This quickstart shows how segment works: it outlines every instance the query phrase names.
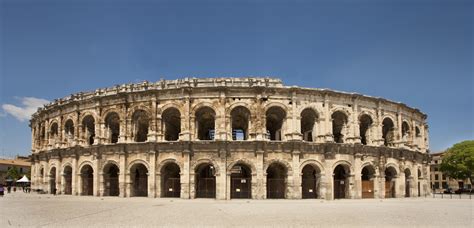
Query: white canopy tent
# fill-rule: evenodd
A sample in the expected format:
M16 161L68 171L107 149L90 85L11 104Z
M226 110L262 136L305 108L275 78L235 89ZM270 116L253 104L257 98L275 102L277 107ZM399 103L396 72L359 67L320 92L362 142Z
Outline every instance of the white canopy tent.
M26 183L30 182L28 178L27 178L25 174L22 178L16 181L18 183Z

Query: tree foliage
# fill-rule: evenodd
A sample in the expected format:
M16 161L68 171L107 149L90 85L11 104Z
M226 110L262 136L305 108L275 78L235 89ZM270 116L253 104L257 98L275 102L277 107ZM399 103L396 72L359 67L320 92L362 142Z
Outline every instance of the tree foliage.
M452 178L460 180L469 178L473 185L474 176L473 178L474 171L474 140L468 140L456 144L449 148L443 157L442 162L440 166L440 170L446 175Z
M16 168L18 167L10 167L12 168L8 169L7 173L7 177L12 178L10 179L16 180L20 178L20 173L18 169Z

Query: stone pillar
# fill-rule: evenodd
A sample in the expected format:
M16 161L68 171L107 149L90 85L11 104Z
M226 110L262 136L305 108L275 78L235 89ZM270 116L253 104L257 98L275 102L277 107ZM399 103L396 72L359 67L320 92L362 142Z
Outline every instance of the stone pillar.
M101 171L97 172L98 176L97 175L98 183L98 196L105 196L105 180L103 170L99 170Z
M302 182L301 184L302 175L301 171L299 169L300 160L300 156L301 152L298 150L294 150L292 153L292 161L293 177L292 175L293 181L288 183L294 187L292 187L292 191L293 193L290 197L290 199L301 199L302 197Z
M100 164L99 159L95 158L97 157L95 155L92 162L93 164L93 170L94 168L93 175L93 196L99 196L99 176L100 176L99 173L101 173L100 170Z
M126 155L124 154L119 154L119 177L119 196L121 197L125 197L129 196L126 191L126 181L127 183L126 176L127 171L126 162Z
M156 183L156 176L155 178L156 170L156 151L153 150L149 152L150 168L150 170L148 170L148 197L153 198L154 198L157 196L156 191L157 188Z
M58 158L56 164L57 164L56 168L55 179L56 183L55 184L56 192L57 190L56 194L63 194L62 182L61 167L61 160L59 159Z
M264 151L259 149L257 149L256 154L256 165L255 163L257 173L256 174L257 183L256 184L256 191L252 193L255 199L266 199L266 170L264 170Z
M359 118L358 106L357 99L354 99L353 102L352 124L352 133L351 137L353 137L352 142L352 143L357 144L361 144L360 127L359 121L358 116Z
M361 160L362 154L356 154L354 157L354 184L352 185L354 190L352 199L353 198L357 199L361 199L362 197L362 170L361 168L362 162Z
M329 106L330 104L326 93L324 100L324 108L323 110L325 118L324 130L325 138L325 142L334 142L333 134L332 129L332 119L331 114L329 110Z
M157 140L157 112L156 97L152 97L150 102L151 104L151 117L149 121L149 131L147 137L147 142L156 142ZM154 172L153 175L151 176L154 176Z
M184 149L186 150L183 150L183 161L184 159L183 166L183 170L180 171L181 192L180 195L182 199L190 199L191 197L190 174L190 152L188 149Z
M376 189L379 189L379 194L377 194L378 196L378 198L388 198L385 195L385 180L386 182L385 176L386 175L382 174L380 175L379 175L377 179L378 181L379 187ZM375 189L375 186L374 187Z
M72 170L71 177L72 181L71 186L71 194L73 195L77 195L79 194L78 187L78 173L79 173L77 165L77 158L74 158L72 161Z
M189 95L187 95L184 100L183 111L183 113L181 113L181 131L179 135L179 140L182 141L190 141L191 139L191 129L190 122L191 124L190 115L191 117L190 108L190 100Z

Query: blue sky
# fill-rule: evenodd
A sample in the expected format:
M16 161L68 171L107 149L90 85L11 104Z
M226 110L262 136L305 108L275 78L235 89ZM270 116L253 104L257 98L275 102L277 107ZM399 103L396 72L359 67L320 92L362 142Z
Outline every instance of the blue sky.
M284 84L356 92L402 102L420 109L428 115L432 151L440 151L461 140L474 139L473 54L474 7L472 1L450 0L386 1L382 0L342 1L202 1L100 1L26 1L0 0L0 133L0 156L26 155L30 153L31 137L27 119L36 106L47 100L63 97L73 93L123 83L187 77L243 76L270 76L282 78Z

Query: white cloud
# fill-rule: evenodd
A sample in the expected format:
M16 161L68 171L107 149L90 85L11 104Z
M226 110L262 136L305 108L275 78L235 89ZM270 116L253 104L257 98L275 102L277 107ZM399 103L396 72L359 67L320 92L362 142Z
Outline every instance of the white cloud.
M44 99L32 97L20 97L22 98L17 98L21 101L22 107L11 104L3 104L1 108L5 111L4 112L11 115L17 119L22 122L26 121L30 119L32 114L36 112L38 107L42 107L45 104L49 103L49 101Z

